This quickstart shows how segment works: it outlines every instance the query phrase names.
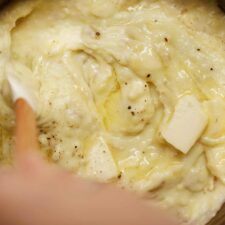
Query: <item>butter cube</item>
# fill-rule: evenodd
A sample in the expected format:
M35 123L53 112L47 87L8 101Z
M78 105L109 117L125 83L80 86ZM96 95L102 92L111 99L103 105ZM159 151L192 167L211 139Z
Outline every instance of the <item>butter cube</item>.
M166 128L162 131L162 135L166 141L176 148L185 154L190 150L199 138L204 130L207 124L208 119L202 107L201 103L197 100L195 96L188 95L181 98L175 108L175 111L171 119Z
M110 180L118 176L118 170L110 150L102 137L99 137L89 151L88 158L88 162L87 167L88 173L91 177L96 179L101 182L105 182Z

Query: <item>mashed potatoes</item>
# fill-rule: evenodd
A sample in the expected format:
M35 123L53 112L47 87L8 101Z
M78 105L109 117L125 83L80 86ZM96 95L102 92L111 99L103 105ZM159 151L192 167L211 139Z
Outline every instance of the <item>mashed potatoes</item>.
M7 67L13 67L20 78L29 83L38 97L36 108L38 117L39 139L43 153L52 161L82 176L102 182L112 182L137 192L165 207L174 209L183 224L204 225L213 217L225 200L225 35L225 17L219 10L214 1L193 0L189 1L169 0L60 0L48 1L42 0L16 1L0 14L0 83L1 87L7 74ZM0 95L0 146L2 162L10 163L12 147L12 129L14 125L14 118L12 110Z

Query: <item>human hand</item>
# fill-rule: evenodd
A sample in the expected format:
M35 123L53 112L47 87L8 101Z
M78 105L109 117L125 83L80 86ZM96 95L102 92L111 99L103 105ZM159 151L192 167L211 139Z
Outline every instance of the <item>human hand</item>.
M50 164L42 159L38 154L38 145L36 135L35 115L30 107L26 102L20 100L16 102L16 131L15 158L14 167L10 168L0 168L0 225L173 225L168 221L168 217L160 211L150 206L145 205L144 202L133 195L118 188L108 185L92 183L81 179Z
M5 225L84 225L161 225L173 225L169 221L167 216L162 213L157 209L150 206L146 206L141 200L126 192L109 185L91 183L78 178L71 174L61 170L54 166L49 164L33 153L29 153L14 164L14 168L0 170L0 224Z

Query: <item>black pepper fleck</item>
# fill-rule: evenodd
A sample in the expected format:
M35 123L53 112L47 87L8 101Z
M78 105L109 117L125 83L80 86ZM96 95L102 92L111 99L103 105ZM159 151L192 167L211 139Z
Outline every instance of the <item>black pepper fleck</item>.
M201 49L199 48L197 48L197 51L201 51Z
M131 112L132 116L135 116L135 112Z
M150 78L151 76L151 74L149 74L148 73L147 78Z
M165 42L168 42L168 38L166 37L164 38Z
M122 174L121 172L118 176L118 179L121 179L122 178Z
M128 106L128 109L131 110L133 108L130 106Z
M100 32L96 32L96 37L99 38L100 38L101 34Z
M215 70L213 69L215 68L210 68L211 71Z

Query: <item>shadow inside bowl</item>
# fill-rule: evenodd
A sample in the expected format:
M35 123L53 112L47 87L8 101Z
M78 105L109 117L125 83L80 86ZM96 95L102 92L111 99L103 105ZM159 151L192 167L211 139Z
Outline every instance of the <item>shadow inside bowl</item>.
M218 213L207 225L225 225L225 204L220 211Z

